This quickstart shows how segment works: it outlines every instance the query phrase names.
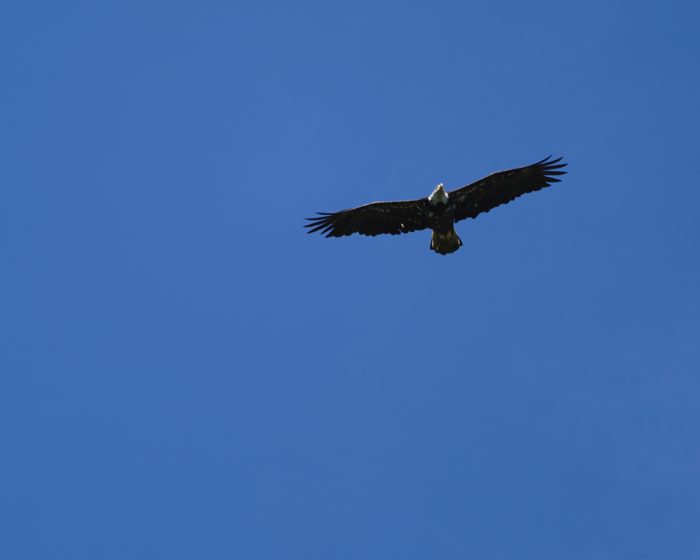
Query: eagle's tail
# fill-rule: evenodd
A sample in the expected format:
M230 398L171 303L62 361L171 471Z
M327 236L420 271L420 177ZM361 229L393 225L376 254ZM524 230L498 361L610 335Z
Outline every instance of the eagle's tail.
M433 230L430 247L431 250L443 255L449 254L457 251L462 244L461 240L453 228L451 228L448 232L442 233Z

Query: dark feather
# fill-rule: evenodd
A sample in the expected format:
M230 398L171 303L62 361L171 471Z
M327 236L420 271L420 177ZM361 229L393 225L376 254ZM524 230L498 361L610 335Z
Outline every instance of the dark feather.
M424 198L415 200L391 202L377 202L333 213L320 213L315 217L306 219L310 222L304 226L309 228L308 233L320 232L328 237L340 237L357 233L364 235L374 236L380 234L400 234L428 228L427 216L428 200Z
M562 158L552 159L550 156L534 164L524 167L512 169L495 173L473 183L449 193L450 203L454 206L456 222L468 218L473 218L496 207L507 203L524 194L540 190L560 180L556 177L567 173L560 170L567 165L560 162Z

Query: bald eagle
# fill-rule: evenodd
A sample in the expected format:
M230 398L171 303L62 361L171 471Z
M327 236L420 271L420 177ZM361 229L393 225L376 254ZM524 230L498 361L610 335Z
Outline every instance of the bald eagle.
M381 234L400 234L426 229L432 229L430 249L442 255L450 254L458 250L463 243L453 228L454 223L469 218L475 218L480 214L507 203L524 194L540 190L560 180L556 177L567 173L561 170L567 163L560 163L562 158L553 159L549 157L528 166L497 172L451 192L447 192L441 182L428 197L414 200L386 202L376 202L332 213L318 213L315 217L307 218L308 233L319 232L327 237L340 237L357 233L370 236Z

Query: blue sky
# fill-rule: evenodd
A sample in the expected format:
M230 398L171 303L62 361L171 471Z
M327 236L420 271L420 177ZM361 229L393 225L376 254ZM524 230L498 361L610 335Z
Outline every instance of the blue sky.
M0 341L0 556L15 559L289 558L312 559L697 559L700 555L700 302L698 144L700 84L697 4L689 2L294 2L27 2L0 8L2 199L0 206ZM431 253L427 231L399 237L326 239L303 233L303 217L376 200L421 197L440 182L453 189L493 171L534 162L551 153L565 156L570 170L563 183L456 226L465 247L447 258Z

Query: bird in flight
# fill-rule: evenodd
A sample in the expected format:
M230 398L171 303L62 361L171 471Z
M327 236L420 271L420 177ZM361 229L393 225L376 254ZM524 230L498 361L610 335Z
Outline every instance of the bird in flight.
M561 180L556 177L567 173L562 170L567 164L561 163L562 157L554 159L549 157L528 166L497 172L451 192L447 192L441 182L428 197L404 201L376 202L332 213L318 213L315 217L307 218L308 233L319 232L327 237L340 237L358 233L362 235L397 234L427 229L432 229L430 249L442 255L450 254L458 250L463 243L453 228L455 223L468 218L475 218L480 214L507 203L524 194L540 190Z

